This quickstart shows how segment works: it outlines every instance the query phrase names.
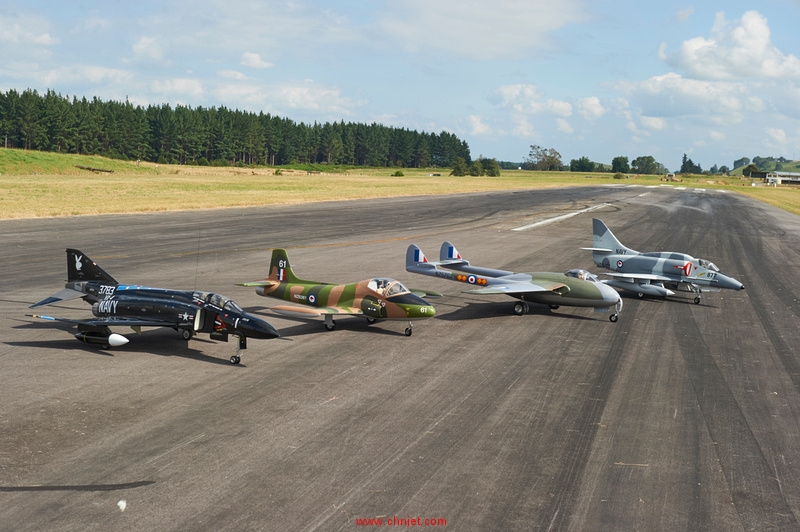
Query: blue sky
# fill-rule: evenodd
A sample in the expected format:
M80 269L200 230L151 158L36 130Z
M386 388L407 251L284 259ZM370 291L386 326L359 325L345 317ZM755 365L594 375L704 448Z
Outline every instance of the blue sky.
M277 114L299 122L366 122L433 132L450 131L468 142L473 155L522 162L533 144L559 151L565 163L583 156L609 164L614 157L650 155L673 171L679 169L684 152L704 169L731 164L740 157L779 156L800 160L800 0L669 2L562 0L427 0L147 1L0 1L0 90L52 89L63 95L156 104L226 107Z

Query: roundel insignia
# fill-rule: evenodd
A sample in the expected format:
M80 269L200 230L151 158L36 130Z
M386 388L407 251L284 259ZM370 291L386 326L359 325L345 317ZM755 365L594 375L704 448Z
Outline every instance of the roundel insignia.
M617 262L617 266L618 268L622 268L623 266L623 262L622 260L618 260Z
M470 275L467 280L468 283L471 284L475 284L476 280L476 278L474 275Z
M308 297L308 301L313 304L316 302L316 298L315 295L311 294Z

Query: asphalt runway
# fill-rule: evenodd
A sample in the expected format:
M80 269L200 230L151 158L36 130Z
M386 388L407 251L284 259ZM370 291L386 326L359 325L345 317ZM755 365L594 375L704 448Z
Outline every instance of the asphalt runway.
M158 214L2 221L0 361L0 530L357 530L360 518L379 518L411 528L445 518L447 530L797 530L800 507L800 287L800 218L735 194L664 187L612 186ZM451 240L474 265L521 271L563 271L580 266L599 273L590 255L592 217L600 217L625 245L641 251L680 251L711 260L746 285L746 291L705 294L699 306L684 292L669 300L626 297L618 323L590 309L534 307L525 317L512 315L512 298L462 294L463 285L404 272L404 255L411 242L435 258L442 240ZM197 337L186 344L174 330L146 330L123 347L104 351L76 341L69 332L25 317L29 305L64 288L67 246L80 249L122 283L216 291L265 316L284 338L250 342L239 366L228 364L236 345ZM274 302L234 283L266 277L271 247L286 247L296 275L341 284L377 276L393 276L410 286L441 291L436 318L415 322L413 337L404 336L405 321L369 324L359 319L339 319L336 331L326 332L321 321L297 321L268 313ZM91 308L79 300L46 308L48 315L89 318ZM512 229L606 203L596 210L525 230Z

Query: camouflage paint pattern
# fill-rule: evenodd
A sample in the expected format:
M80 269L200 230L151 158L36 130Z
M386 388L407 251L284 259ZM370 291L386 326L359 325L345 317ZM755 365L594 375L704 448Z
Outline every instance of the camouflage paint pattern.
M346 284L333 284L304 280L297 277L292 270L285 249L273 249L268 278L262 281L239 284L243 286L255 286L257 294L282 300L312 308L302 309L295 307L273 307L273 310L299 314L318 315L334 314L351 315L362 315L367 318L385 320L405 320L429 318L435 316L435 308L421 297L413 294L399 282L388 278L377 278Z

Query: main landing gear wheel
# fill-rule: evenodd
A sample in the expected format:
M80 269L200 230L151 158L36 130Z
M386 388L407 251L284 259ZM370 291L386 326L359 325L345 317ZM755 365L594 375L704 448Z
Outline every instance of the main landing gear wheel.
M366 319L369 325L376 323L377 320L375 318L371 317L367 317Z
M641 299L645 296L644 295L642 292L638 292L640 293L637 293L638 298Z
M560 306L558 305L549 305L549 308L552 310L556 310L560 308Z
M234 365L238 365L239 364L241 360L240 356L236 355L234 355L230 357L230 363Z
M325 323L324 325L327 331L332 331L336 328L335 323Z
M618 315L616 314L612 314L609 318L611 322L616 323L618 319Z
M181 334L182 338L186 341L188 341L192 338L193 334L193 331L189 329L181 329Z
M525 314L527 309L527 305L525 303L521 302L516 302L513 308L513 313L518 316L521 316Z

